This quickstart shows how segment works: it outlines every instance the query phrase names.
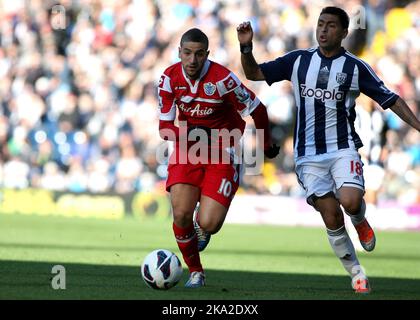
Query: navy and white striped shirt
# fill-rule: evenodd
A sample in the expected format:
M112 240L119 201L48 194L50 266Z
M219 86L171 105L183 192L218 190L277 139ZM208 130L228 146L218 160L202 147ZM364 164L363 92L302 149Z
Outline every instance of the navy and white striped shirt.
M288 80L292 82L297 109L294 138L295 157L327 153L346 148L359 149L363 144L354 128L355 112L355 101L361 92L373 99L384 109L393 105L398 98L396 94L387 89L368 64L342 48L339 54L332 57L324 57L318 48L313 48L306 50L295 50L273 61L259 64L268 84L283 80Z

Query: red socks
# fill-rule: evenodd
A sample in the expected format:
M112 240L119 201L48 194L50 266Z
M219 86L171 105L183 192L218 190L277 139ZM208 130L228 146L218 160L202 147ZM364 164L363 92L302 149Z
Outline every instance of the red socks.
M196 271L202 272L203 270L200 259L198 248L198 243L197 238L193 224L185 228L178 227L174 222L173 225L173 229L176 240L179 248L183 256L183 258L189 269L190 273Z

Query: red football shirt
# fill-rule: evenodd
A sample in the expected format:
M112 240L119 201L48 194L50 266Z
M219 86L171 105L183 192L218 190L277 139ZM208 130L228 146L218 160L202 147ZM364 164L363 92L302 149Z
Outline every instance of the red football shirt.
M165 127L165 121L173 122L176 117L176 109L178 109L178 121L187 121L187 126L201 126L212 129L224 129L232 130L236 128L243 133L245 126L245 121L241 118L250 115L260 103L255 94L242 84L238 77L223 66L210 60L207 60L198 79L194 81L189 79L185 73L180 62L176 63L165 70L160 79L158 89L161 127Z

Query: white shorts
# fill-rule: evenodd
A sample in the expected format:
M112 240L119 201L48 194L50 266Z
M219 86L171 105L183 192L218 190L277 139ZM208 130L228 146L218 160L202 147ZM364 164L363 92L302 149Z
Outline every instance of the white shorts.
M357 188L365 191L363 172L363 163L359 154L356 150L348 149L344 149L333 152L324 154L300 157L296 159L296 172L299 183L306 191L307 202L311 205L314 205L313 200L314 197L321 197L331 192L335 195L338 189L344 186Z

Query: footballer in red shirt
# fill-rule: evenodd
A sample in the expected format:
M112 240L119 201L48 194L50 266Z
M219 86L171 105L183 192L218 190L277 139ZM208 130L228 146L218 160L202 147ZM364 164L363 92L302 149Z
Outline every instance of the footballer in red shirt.
M199 254L206 247L211 235L219 231L225 219L228 209L240 183L242 162L238 152L245 127L244 117L251 115L257 128L264 131L264 153L269 158L276 157L280 148L272 144L266 107L262 104L253 92L243 85L236 75L223 66L208 59L208 38L201 30L194 28L184 33L180 41L179 54L181 61L167 68L161 76L158 89L159 101L159 130L161 138L175 142L175 147L169 161L166 188L170 195L173 217L173 229L177 243L190 272L190 277L185 286L189 288L197 288L205 285L205 277ZM178 125L174 124L178 113Z

